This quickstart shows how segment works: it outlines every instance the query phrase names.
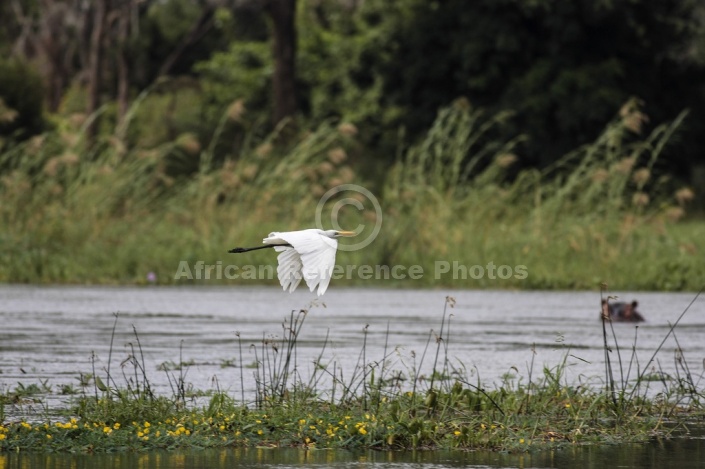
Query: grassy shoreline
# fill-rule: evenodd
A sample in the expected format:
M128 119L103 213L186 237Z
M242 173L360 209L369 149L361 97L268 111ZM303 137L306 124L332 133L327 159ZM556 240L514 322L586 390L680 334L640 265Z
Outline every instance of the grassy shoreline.
M551 239L528 243L521 229L507 234L507 228L493 227L486 235L493 243L487 246L452 242L435 252L420 252L414 248L387 261L384 245L388 241L384 229L376 241L361 252L338 252L333 284L341 286L365 286L397 288L434 288L544 290L593 290L605 281L614 289L637 291L698 291L705 276L705 253L696 243L705 237L705 221L683 221L664 230L645 225L631 235L624 249L605 245L577 247L556 233ZM277 285L275 253L254 253L236 256L225 252L232 246L242 244L258 245L262 234L258 233L224 236L218 240L204 240L181 243L152 238L151 242L140 242L139 235L115 243L108 239L95 239L74 246L23 248L27 241L6 244L0 269L0 283L106 285ZM489 266L509 268L512 276L505 278L490 275ZM158 230L193 237L178 224ZM400 266L401 277L389 273L394 266ZM198 262L211 267L211 271L198 270ZM417 269L417 277L412 279L408 274L411 268ZM250 266L257 271L254 275L242 271ZM362 266L369 266L372 273L360 271ZM517 274L522 267L526 275L520 278ZM188 267L187 271L181 269L184 261ZM237 269L229 275L227 268ZM606 259L603 250L610 250ZM156 281L148 280L153 273Z
M422 267L426 275L411 284L426 287L538 289L592 289L604 281L616 289L686 291L699 289L705 276L705 252L699 244L705 237L705 220L687 217L695 193L657 172L659 155L682 121L683 116L642 136L632 126L641 113L634 105L628 105L593 143L577 149L546 170L517 169L514 150L521 138L507 142L486 141L489 130L501 123L503 116L486 116L460 102L444 110L421 142L400 152L397 163L369 181L354 172L354 154L360 150L351 124L327 125L283 139L279 134L255 138L240 154L216 163L209 148L193 148L181 140L153 149L133 148L113 135L89 149L81 129L68 124L0 154L0 281L14 283L140 284L153 272L159 284L191 283L188 279L175 280L181 262L230 265L276 265L272 253L253 252L237 258L226 251L236 245L257 245L268 232L317 227L316 210L326 191L350 184L370 190L378 206L360 191L340 193L363 204L364 211L353 207L335 208L343 199L334 197L322 204L322 227L330 228L329 215L343 227L364 226L361 238L367 238L380 221L383 226L372 243L360 250L339 253L338 262L342 268L353 265ZM453 271L438 276L434 270L438 261L484 268L483 278L453 279ZM513 270L523 265L528 276L492 280L486 268L490 262ZM175 169L184 157L197 166L198 172L181 176ZM253 280L221 279L210 283L247 283ZM356 274L346 284L362 285L367 283Z

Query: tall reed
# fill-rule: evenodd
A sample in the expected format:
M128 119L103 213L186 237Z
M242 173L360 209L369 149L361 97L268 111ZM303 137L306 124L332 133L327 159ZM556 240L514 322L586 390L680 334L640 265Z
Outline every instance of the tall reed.
M398 161L372 184L355 172L350 161L359 151L353 125L325 123L311 131L294 134L284 127L267 136L249 135L236 154L216 159L215 144L222 139L222 124L204 146L188 133L172 141L146 148L131 144L127 134L136 117L88 149L80 122L64 120L56 129L0 153L0 281L21 282L141 283L153 271L161 283L172 283L180 261L228 262L227 250L234 243L258 242L269 231L315 227L315 209L323 193L342 184L355 183L371 189L382 205L383 226L374 242L361 251L349 252L339 258L341 264L420 265L426 274L415 284L507 288L592 288L602 280L626 288L692 289L705 264L696 242L705 231L703 223L678 223L694 193L685 188L672 195L671 185L656 173L656 161L681 123L684 115L642 137L644 116L636 102L629 102L593 143L582 146L545 170L519 169L522 138L498 141L495 130L512 117L510 113L489 115L460 100L442 111L421 142L399 152ZM436 262L446 260L468 265L526 265L529 275L522 279L459 278L433 275ZM371 225L375 215L342 210L342 223ZM173 172L175 163L196 160L197 171L188 175ZM251 264L272 264L270 253L251 253ZM130 112L138 116L148 97L141 98ZM226 110L220 122L224 125L234 117ZM334 199L325 208L334 211Z

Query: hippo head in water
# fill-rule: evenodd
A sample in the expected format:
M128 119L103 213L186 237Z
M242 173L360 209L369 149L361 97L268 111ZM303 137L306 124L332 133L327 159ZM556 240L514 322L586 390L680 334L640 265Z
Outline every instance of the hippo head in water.
M640 322L644 321L643 316L637 311L638 301L632 301L631 303L621 302L609 302L603 299L602 302L602 314L603 318L616 322Z

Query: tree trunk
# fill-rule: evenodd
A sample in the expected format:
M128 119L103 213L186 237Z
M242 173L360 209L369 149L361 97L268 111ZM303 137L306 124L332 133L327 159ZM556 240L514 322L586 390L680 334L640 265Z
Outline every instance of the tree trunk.
M81 23L76 11L75 3L46 0L41 0L38 5L41 15L36 19L30 14L25 14L24 7L28 7L21 0L13 0L8 9L15 15L19 31L12 47L12 55L19 55L32 59L41 65L40 70L46 84L47 101L49 110L54 113L59 108L65 87L70 81L74 68L72 62L72 58L75 52L75 44L67 30L66 24L72 21Z
M101 67L106 16L108 11L107 4L108 0L96 0L94 3L94 11L89 54L88 61L88 99L87 110L88 118L93 120L90 124L87 130L87 134L89 141L93 141L96 134L97 126L97 116L93 116L100 106L100 91Z
M121 5L120 14L118 20L118 45L119 43L117 58L117 79L118 77L117 90L118 125L122 124L127 113L129 102L129 62L127 49L128 45L128 35L130 23L132 6L131 1L127 0Z
M295 23L296 0L270 0L266 5L266 10L272 20L273 32L273 50L274 64L273 87L273 123L276 125L284 119L293 116L297 110L297 104L295 78L296 43L297 37Z

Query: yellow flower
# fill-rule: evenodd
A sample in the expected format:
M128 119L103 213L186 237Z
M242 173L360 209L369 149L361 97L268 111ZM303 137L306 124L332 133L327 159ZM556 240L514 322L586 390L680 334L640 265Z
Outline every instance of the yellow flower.
M456 430L455 432L454 430L454 434L455 436L459 436L461 435L461 431Z
M235 432L235 436L237 437L241 435L241 433L239 430Z
M4 433L0 433L0 441L1 441L6 439L6 435Z
M224 431L225 430L225 426L224 425L220 425L219 428L220 431Z
M141 431L138 431L137 435L140 439L141 438L144 436L144 433Z
M116 422L113 426L114 429L117 430L120 428L120 423L118 423Z
M566 408L570 408L571 406L571 404L567 403L565 405Z
M107 434L108 434L112 433L112 429L110 427L106 426L103 428L103 432Z
M519 440L519 443L522 444L526 441L522 438L522 439Z
M156 438L160 437L161 433L162 432L158 431L155 433L155 437L158 437Z
M367 434L367 432L365 428L366 427L360 427L358 431L359 431L360 434L365 435Z
M149 422L145 421L144 426L146 428L148 428L152 425Z
M257 431L257 433L258 435L262 435L263 433L263 432L261 429Z
M52 435L48 434L46 435L47 439L52 439ZM4 435L0 435L0 440L4 439Z
M300 425L304 425L306 422L306 420L304 419L300 419L299 422Z

